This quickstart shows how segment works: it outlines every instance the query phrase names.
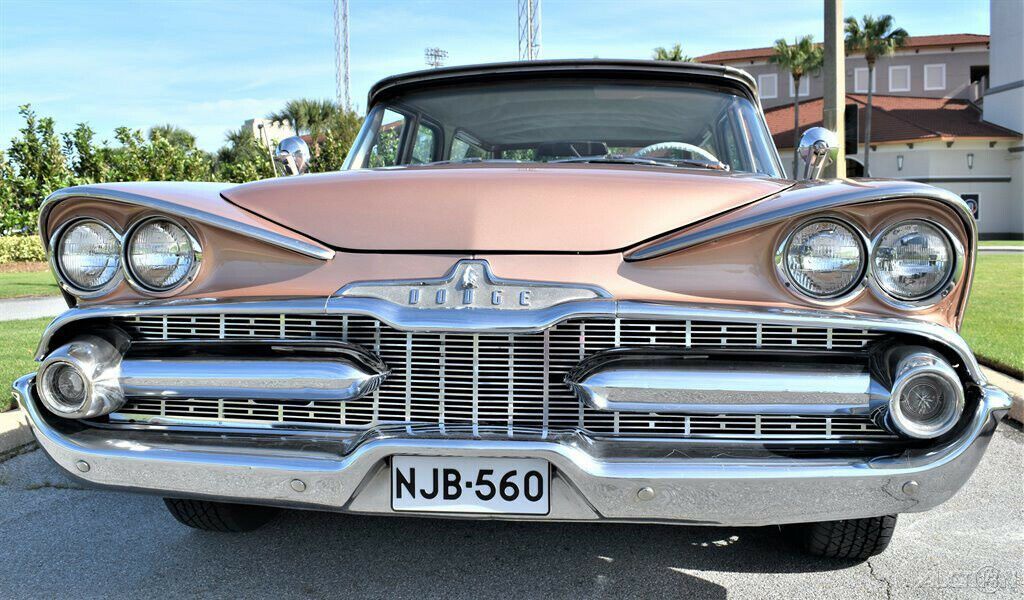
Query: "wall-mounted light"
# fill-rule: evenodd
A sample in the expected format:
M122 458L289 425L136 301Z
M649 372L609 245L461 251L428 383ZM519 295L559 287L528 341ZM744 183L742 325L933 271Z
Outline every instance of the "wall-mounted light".
M904 160L904 156L902 155L897 155L896 159L898 171L902 171L903 167Z
M974 160L974 154L969 152L966 156L967 164L969 170L973 170Z

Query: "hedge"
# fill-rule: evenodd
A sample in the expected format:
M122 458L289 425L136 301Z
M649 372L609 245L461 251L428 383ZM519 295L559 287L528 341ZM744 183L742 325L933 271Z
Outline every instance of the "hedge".
M46 255L39 237L34 235L20 235L18 236L6 236L0 237L0 264L29 261L46 261Z

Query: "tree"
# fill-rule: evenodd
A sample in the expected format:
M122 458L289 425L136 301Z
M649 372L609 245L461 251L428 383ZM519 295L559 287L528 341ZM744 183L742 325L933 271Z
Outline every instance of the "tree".
M662 47L658 47L653 50L652 59L662 61L683 62L692 62L693 58L690 56L683 53L681 46L681 44L677 43L669 49Z
M343 108L334 102L327 100L301 98L288 101L281 111L269 114L267 118L277 122L290 121L298 134L307 134L316 137L326 132L333 120L337 119L339 115L345 112Z
M864 152L864 174L869 177L869 157L871 137L871 127L873 96L874 67L878 57L892 55L896 49L905 45L908 34L903 28L893 28L893 17L885 14L877 19L869 15L865 15L860 23L853 17L845 18L845 42L847 53L863 52L868 68L868 89L865 121Z
M822 68L824 58L822 47L813 43L813 36L808 35L796 39L793 45L788 45L785 39L776 40L769 62L776 64L791 74L793 80L794 94L794 149L792 175L795 179L798 167L799 123L799 109L800 105L799 94L800 80L805 76L809 76L818 72Z
M182 128L169 124L164 124L150 128L148 134L148 138L151 142L158 137L165 139L174 146L187 149L194 147L196 141L194 135Z

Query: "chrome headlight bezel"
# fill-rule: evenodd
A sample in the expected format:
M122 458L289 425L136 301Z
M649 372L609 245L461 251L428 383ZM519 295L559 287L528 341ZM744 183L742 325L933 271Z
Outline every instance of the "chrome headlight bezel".
M775 257L775 265L777 274L786 289L799 298L823 306L834 306L846 303L862 294L866 286L866 278L870 253L870 241L864 230L849 220L838 215L822 214L798 222L787 229L776 250ZM792 241L797 233L806 227L819 222L827 222L836 224L852 232L859 245L860 253L860 264L858 272L849 285L838 292L829 294L816 294L800 285L794 279L787 265L787 259Z
M176 219L165 215L152 215L140 219L131 224L125 233L122 245L122 263L126 281L133 289L149 296L158 297L165 297L178 294L195 280L202 262L202 248L195 234L187 225ZM130 251L131 245L135 235L143 226L158 221L167 222L183 231L191 249L191 263L188 270L181 280L167 287L158 287L149 284L135 273Z
M876 297L890 306L905 310L925 309L933 306L947 296L961 280L965 268L966 254L962 242L942 224L931 219L919 218L905 218L888 223L881 227L871 240L868 273L869 286ZM904 297L890 291L879 282L874 264L876 253L884 236L897 227L912 223L922 223L938 231L948 245L952 265L942 283L926 294L916 297Z
M124 279L124 259L123 254L124 238L115 228L99 219L91 217L82 217L68 220L57 228L49 238L49 254L48 261L59 286L68 293L78 298L89 299L103 296L109 293L119 285ZM73 228L84 223L93 223L107 230L113 237L118 246L116 257L118 261L115 273L109 281L97 287L91 288L81 287L66 275L61 263L63 237Z

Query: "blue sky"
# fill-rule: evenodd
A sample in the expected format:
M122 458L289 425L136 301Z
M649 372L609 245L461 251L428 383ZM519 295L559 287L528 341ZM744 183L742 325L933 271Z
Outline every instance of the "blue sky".
M112 139L114 127L121 125L144 129L154 124L171 123L191 130L205 149L214 150L222 144L225 131L239 126L246 119L276 110L290 97L334 97L333 10L331 0L242 0L112 1L0 0L0 146L6 147L21 125L17 105L31 103L40 115L55 117L59 131L71 130L77 122L89 122L100 140ZM543 58L649 58L652 48L682 42L685 52L694 56L714 51L771 45L776 38L810 34L822 39L822 2L818 0L713 1L625 0L543 0ZM423 68L423 49L432 45L448 50L450 65L515 59L517 53L516 0L375 1L350 0L352 101L364 110L366 92L373 82L390 74ZM846 15L890 14L913 35L989 32L989 0L845 0Z

